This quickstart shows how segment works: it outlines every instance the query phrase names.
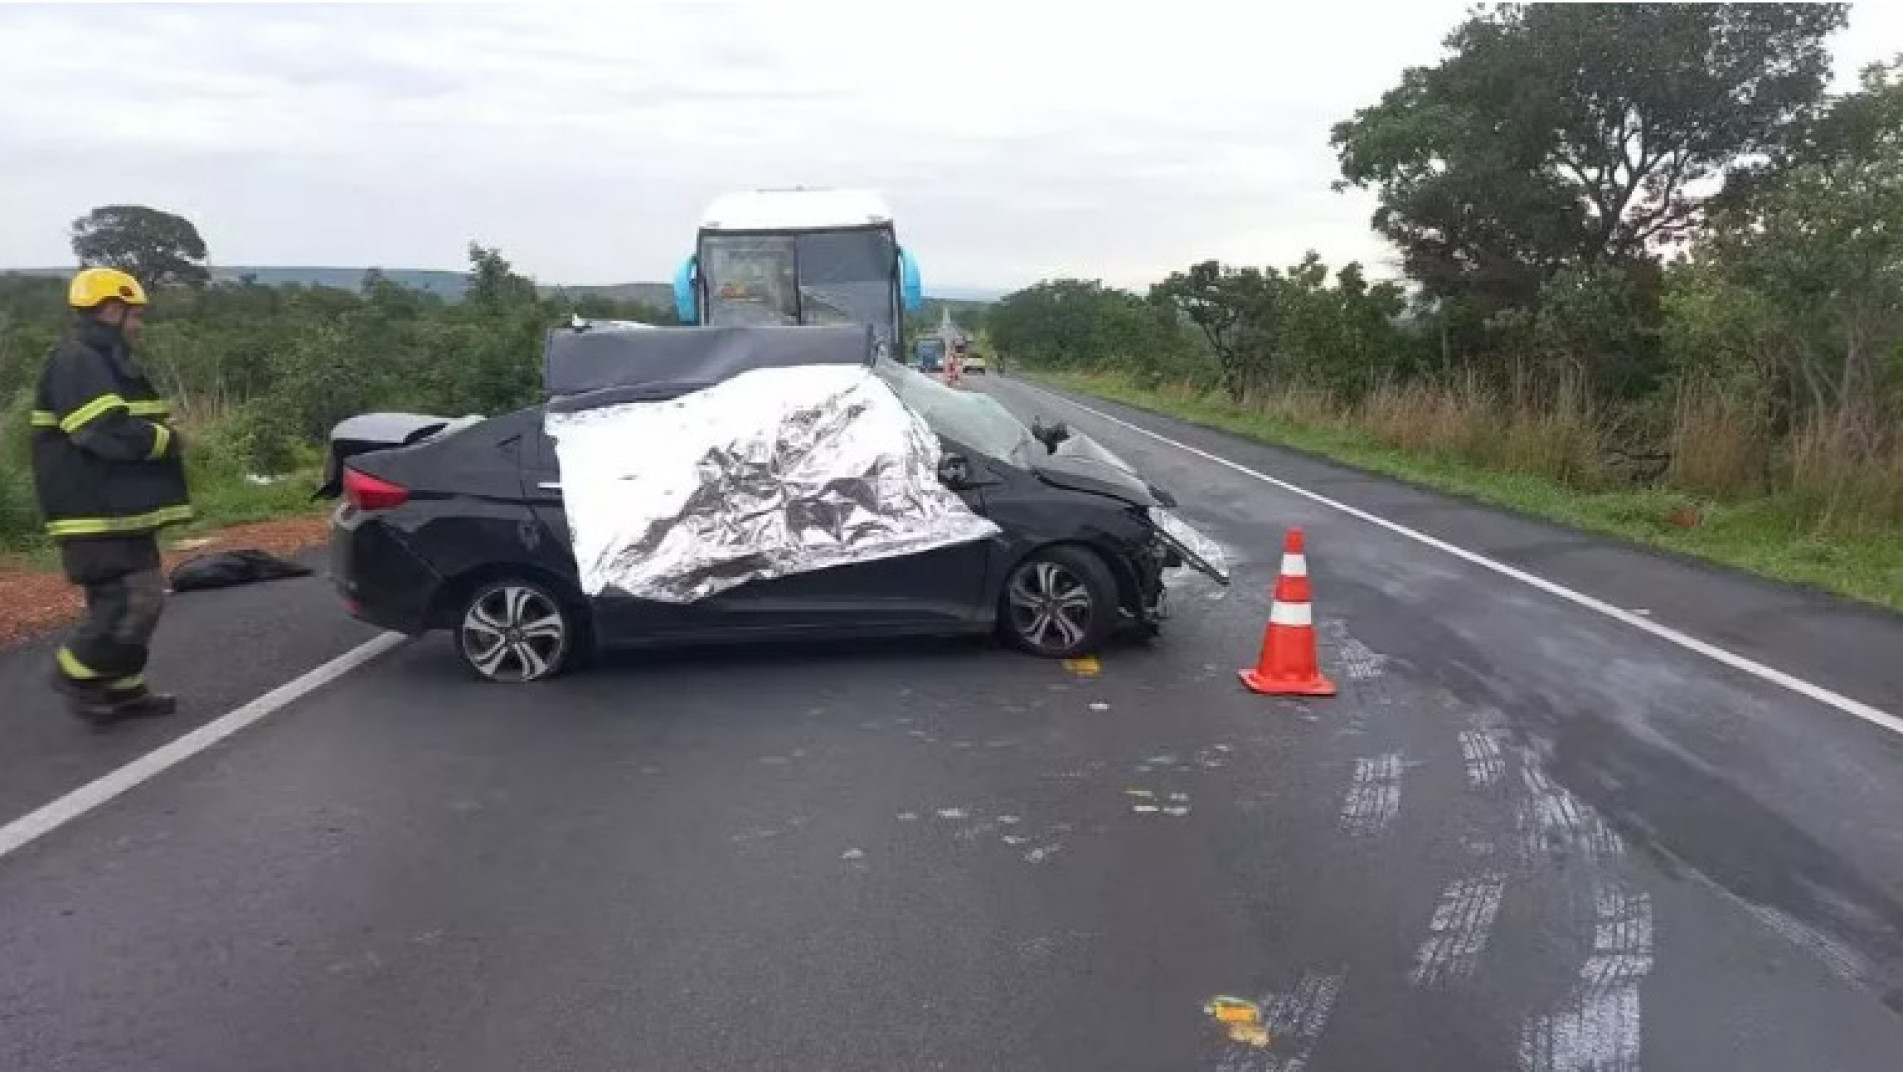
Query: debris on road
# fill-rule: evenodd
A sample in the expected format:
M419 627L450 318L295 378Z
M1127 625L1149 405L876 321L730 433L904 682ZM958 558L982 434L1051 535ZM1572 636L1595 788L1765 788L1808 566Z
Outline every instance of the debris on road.
M1205 1012L1224 1028L1231 1041L1260 1048L1268 1046L1271 1041L1270 1033L1264 1024L1261 1009L1255 1003L1239 998L1219 995L1205 1004Z
M1189 794L1181 792L1170 792L1165 795L1166 804L1151 803L1159 798L1155 791L1146 789L1126 789L1125 794L1139 802L1131 804L1132 813L1144 815L1159 814L1175 817L1187 816L1191 811Z
M247 548L213 552L191 558L172 569L168 577L169 588L175 593L216 589L275 580L300 578L313 575L310 568L257 549Z
M1024 859L1028 862L1034 864L1040 864L1063 849L1062 843L1052 843L1033 848L1024 854Z

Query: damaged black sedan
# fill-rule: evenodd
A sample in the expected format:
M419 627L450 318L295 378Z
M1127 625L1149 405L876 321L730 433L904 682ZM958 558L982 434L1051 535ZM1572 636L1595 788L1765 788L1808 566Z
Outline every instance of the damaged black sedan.
M332 575L352 615L403 634L447 629L462 660L483 680L514 682L541 680L585 659L595 648L990 632L1030 654L1061 659L1092 653L1119 631L1154 632L1166 614L1165 571L1188 566L1227 583L1219 551L1171 512L1172 499L1086 438L1040 421L1029 428L988 396L960 391L875 354L869 334L855 327L664 328L578 323L551 331L545 356L546 403L489 419L373 414L344 421L333 431L326 493L342 497L332 519ZM768 419L734 411L744 376L772 391L844 376L856 382L833 409L795 407ZM890 465L852 458L881 414L900 413L928 443ZM779 494L771 481L805 472L807 494ZM923 486L905 486L905 462L928 458ZM677 474L673 487L645 479L648 462ZM838 473L813 461L837 446Z

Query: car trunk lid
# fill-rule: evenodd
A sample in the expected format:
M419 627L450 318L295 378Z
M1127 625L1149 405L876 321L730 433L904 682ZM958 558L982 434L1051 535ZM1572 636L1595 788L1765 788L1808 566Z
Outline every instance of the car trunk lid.
M474 416L458 418L395 412L358 415L338 423L331 432L322 483L312 498L334 498L343 490L343 470L345 462L360 455L416 445L482 420Z

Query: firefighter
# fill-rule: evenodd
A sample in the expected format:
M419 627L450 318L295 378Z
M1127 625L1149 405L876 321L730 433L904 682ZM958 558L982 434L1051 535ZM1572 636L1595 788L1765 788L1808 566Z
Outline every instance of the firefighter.
M169 426L170 412L131 355L142 331L147 298L141 283L122 271L91 267L71 280L68 303L75 312L68 334L51 353L39 385L32 416L32 458L39 505L68 579L85 590L85 619L57 653L53 680L74 715L98 727L129 718L172 714L175 698L149 691L142 680L150 641L161 614L164 592L157 532L192 517L178 436Z

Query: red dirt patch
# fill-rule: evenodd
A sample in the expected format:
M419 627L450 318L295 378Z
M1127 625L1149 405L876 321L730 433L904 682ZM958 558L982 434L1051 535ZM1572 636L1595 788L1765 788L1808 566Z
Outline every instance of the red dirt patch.
M0 568L0 649L75 621L84 606L81 592L56 571ZM321 516L304 516L244 524L193 537L174 537L164 544L164 568L169 570L181 562L204 553L228 549L259 549L284 557L326 542L328 519Z

